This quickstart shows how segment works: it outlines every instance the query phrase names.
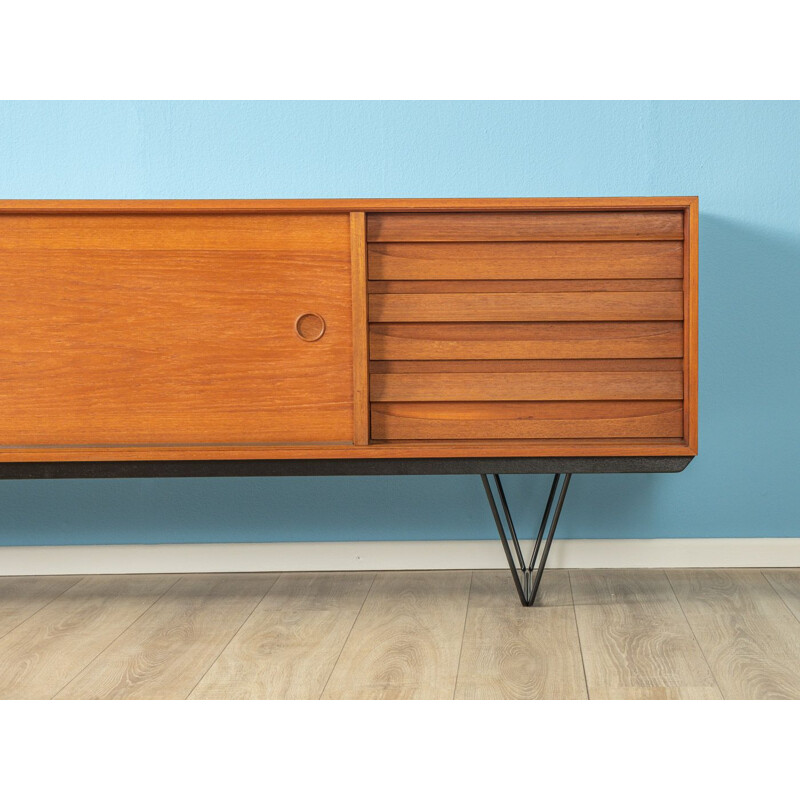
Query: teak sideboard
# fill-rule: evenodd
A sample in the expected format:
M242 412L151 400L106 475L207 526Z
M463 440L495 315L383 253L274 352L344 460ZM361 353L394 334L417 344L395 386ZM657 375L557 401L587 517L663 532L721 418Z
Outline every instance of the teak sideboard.
M294 474L480 473L522 603L533 603L571 475L576 472L681 471L697 452L697 312L698 206L696 197L649 198L144 201L0 201L0 476L13 478ZM531 561L523 558L498 473L545 471L556 473Z

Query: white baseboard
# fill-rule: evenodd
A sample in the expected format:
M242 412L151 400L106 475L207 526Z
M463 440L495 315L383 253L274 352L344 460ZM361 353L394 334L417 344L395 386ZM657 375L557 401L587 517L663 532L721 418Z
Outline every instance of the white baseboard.
M507 566L498 540L464 541L416 541L297 543L243 543L79 546L0 546L0 575L113 574L143 573L378 570L493 569ZM555 540L548 564L554 568L778 567L800 567L800 538L706 538L693 539Z

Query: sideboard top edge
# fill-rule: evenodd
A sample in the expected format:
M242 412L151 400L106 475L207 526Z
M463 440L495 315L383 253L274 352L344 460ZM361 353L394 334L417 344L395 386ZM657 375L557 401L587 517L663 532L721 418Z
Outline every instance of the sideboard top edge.
M162 200L150 199L124 200L107 199L85 200L75 199L65 200L9 199L0 201L0 214L26 213L43 214L76 213L309 213L470 211L554 210L629 209L644 209L657 210L690 208L698 202L697 196L650 197L521 198L439 198L247 199Z

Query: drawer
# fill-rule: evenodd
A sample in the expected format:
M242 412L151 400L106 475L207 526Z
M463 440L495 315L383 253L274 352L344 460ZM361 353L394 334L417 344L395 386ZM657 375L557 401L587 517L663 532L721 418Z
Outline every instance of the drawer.
M683 240L684 215L679 211L533 211L529 212L387 213L369 215L367 225L367 242L449 242L533 241L642 240Z
M368 214L367 247L371 436L375 441L450 440L678 440L684 434L684 341L684 213L679 211L600 211L580 211Z
M594 370L583 371L579 368L568 371L503 371L461 372L373 373L371 377L371 398L374 402L465 401L620 400L679 399L683 398L683 376L679 366L673 370L607 371Z
M571 322L543 323L379 323L370 325L369 345L370 357L373 361L394 360L421 360L442 361L458 359L604 359L681 358L683 351L683 324L677 321L658 322L613 322L593 323Z
M536 292L470 292L465 285L461 290L446 293L370 294L369 303L370 320L377 323L392 322L483 322L641 320L681 320L683 316L683 295L681 291L657 292Z
M683 272L683 242L675 241L503 242L375 242L368 245L368 267L370 280L452 280L583 279L681 279Z
M678 401L647 401L641 402L461 402L373 403L371 415L372 430L374 438L395 440L480 438L489 439L553 439L576 438L678 437L682 435L683 415L682 403Z

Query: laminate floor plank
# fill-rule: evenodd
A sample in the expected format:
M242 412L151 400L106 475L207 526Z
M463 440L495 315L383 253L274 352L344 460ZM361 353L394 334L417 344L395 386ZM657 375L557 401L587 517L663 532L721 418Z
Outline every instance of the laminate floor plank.
M800 623L767 579L756 569L699 569L695 570L671 570L669 576L677 597L726 699L800 699Z
M0 637L2 637L78 582L82 576L0 576Z
M588 699L568 572L564 570L545 571L534 608L521 607L508 570L498 571L480 571L473 574L455 697L459 699Z
M239 573L186 575L179 580L121 636L58 694L60 699L182 699L187 697L278 578L278 574L258 574Z
M772 569L768 570L762 570L762 573L797 619L800 620L800 569Z
M190 695L191 699L318 699L323 691L375 577L373 572L341 572L337 573L285 573L279 578Z
M328 699L453 699L468 603L471 573L467 571L426 571L422 572L383 572L377 574L322 696Z
M52 697L155 603L178 579L172 575L106 575L84 577L0 639L0 699L46 699Z
M651 699L800 698L800 569L604 570L547 570L534 608L521 608L508 571L377 572L0 577L0 698L300 698L532 698Z
M621 695L657 697L686 694L720 698L719 689L664 571L655 569L634 569L616 570L571 570L572 589L590 699L612 699Z
M712 687L645 687L607 688L596 694L595 700L723 700L722 696L717 686Z

